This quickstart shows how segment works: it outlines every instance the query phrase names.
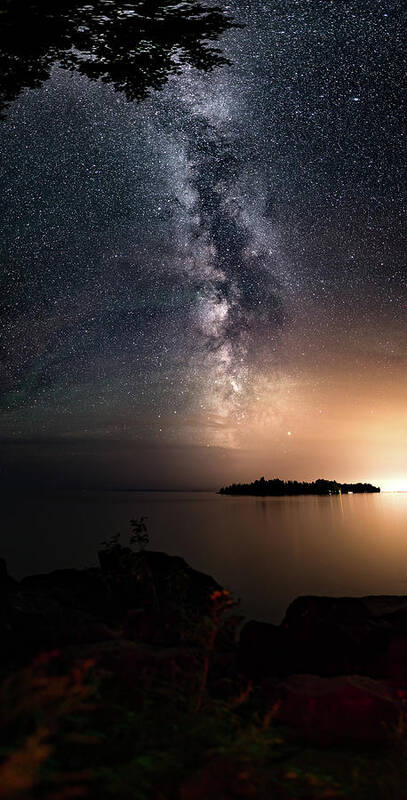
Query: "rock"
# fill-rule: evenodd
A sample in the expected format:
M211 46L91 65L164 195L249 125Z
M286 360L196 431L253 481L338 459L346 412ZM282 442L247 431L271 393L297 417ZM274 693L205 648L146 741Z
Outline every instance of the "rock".
M165 612L161 613L142 609L130 610L126 617L123 628L123 638L129 640L147 643L163 645L174 645L178 643L180 639L180 621L175 615L171 615Z
M366 674L365 666L368 661L375 677L383 675L384 666L372 664L372 660L378 661L386 649L388 631L378 625L372 624L371 616L363 601L356 598L299 597L290 605L282 624L291 643L293 657L290 672L304 672L328 676L344 674Z
M290 605L283 620L282 625L291 630L302 630L323 624L332 626L341 625L359 629L368 624L380 625L388 630L407 632L407 596L380 596L350 597L329 597L307 596L298 597Z
M199 772L191 777L180 788L178 796L179 800L207 800L211 798L218 800L237 800L237 798L257 798L257 800L264 800L271 795L261 792L261 782L255 768L251 765L241 765L240 767L224 757L215 759ZM280 794L274 791L272 797L281 798Z
M290 606L281 625L286 629L296 655L292 667L298 672L310 672L321 675L358 674L379 678L389 677L389 660L388 653L393 639L407 633L407 597L379 597L345 598L307 597L297 598Z
M12 591L15 591L18 586L17 582L9 576L5 559L0 558L0 633L2 637L3 643L7 647L9 636L10 627L9 612L10 605L9 602L9 596Z
M119 545L104 551L100 551L98 555L103 574L107 577L113 593L124 610L143 608L149 611L161 611L183 606L198 614L207 613L210 603L210 596L213 591L222 589L212 577L191 568L182 558L157 551L145 551L136 553Z
M399 597L331 598L310 596L297 598L289 607L281 626L250 622L243 629L239 646L239 662L244 673L253 679L265 677L305 673L326 676L357 674L378 678L389 678L407 683L407 648L402 642L407 642L407 598Z
M20 584L20 592L51 598L66 608L73 608L91 615L101 621L116 621L121 616L110 587L99 568L81 569L62 569L53 571L49 573L30 576L23 578Z
M138 556L144 561L154 581L158 597L172 605L178 605L183 602L198 612L207 612L210 602L210 596L213 592L222 588L211 576L191 568L182 558L175 556L170 556L165 553L157 551L146 551Z
M17 586L17 581L10 576L8 572L6 560L4 558L0 558L0 595L7 592L11 590Z
M57 648L74 643L99 641L119 636L114 627L118 622L118 613L114 606L114 600L100 570L96 569L80 570L55 570L48 574L30 576L15 584L8 593L5 613L6 619L5 625L8 656L12 659L30 659L40 650Z
M282 676L288 674L290 670L290 664L288 640L286 631L281 627L252 620L245 624L241 631L238 649L237 661L239 670L253 680L260 680L267 676L273 675Z
M366 743L383 743L389 740L394 733L402 710L402 699L397 691L384 682L360 676L346 676L334 678L323 678L313 675L295 675L278 684L265 685L265 693L268 698L268 706L272 705L274 718L288 725L299 734L310 742L318 744L331 744L336 742L353 740Z
M385 673L387 678L395 685L401 687L407 686L407 637L395 636L390 643L386 655L386 662Z
M299 596L289 606L282 623L283 627L293 630L302 630L306 628L314 628L321 623L338 624L350 623L354 625L364 623L372 615L361 598L344 597L340 598L310 596Z
M386 619L394 625L401 626L407 631L407 596L378 595L361 597L361 601L368 612L373 618Z
M196 681L197 654L192 649L185 647L168 647L162 648L146 644L132 642L125 640L115 640L65 648L64 655L69 660L94 660L97 667L120 679L120 682L137 691L141 686L143 690L143 678L150 687L152 680L165 681L173 681L176 675L182 685L182 676L184 676L185 688L187 692L188 680Z
M81 570L65 569L27 577L18 583L9 578L4 561L0 566L0 592L2 596L0 623L5 646L10 659L29 659L40 650L59 648L67 645L116 639L121 635L130 639L163 646L174 646L195 622L210 611L212 592L220 588L212 578L190 568L182 558L174 557L159 552L135 553L128 548L118 546L99 553L101 567Z
M7 650L10 657L25 657L29 659L41 650L58 648L72 643L91 642L116 638L119 634L101 619L95 617L74 605L72 601L64 602L52 593L28 591L20 591L9 593L7 612Z
M349 800L341 790L331 787L326 781L317 779L311 772L300 775L288 774L286 769L279 770L263 764L252 755L244 761L244 755L238 759L222 756L215 757L200 770L192 775L181 785L175 797L179 800L237 800L241 798L252 798L254 800L320 800L325 797L334 800Z

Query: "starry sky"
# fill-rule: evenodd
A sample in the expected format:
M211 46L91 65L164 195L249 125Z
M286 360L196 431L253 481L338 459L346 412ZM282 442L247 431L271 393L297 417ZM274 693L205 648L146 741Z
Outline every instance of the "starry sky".
M3 486L27 485L102 488L208 488L261 476L301 479L371 480L386 489L407 489L407 268L405 258L405 27L407 11L403 0L233 0L223 7L245 26L225 33L221 45L233 64L206 75L189 68L141 104L129 103L112 88L56 68L42 88L23 92L0 124L1 192L1 473Z

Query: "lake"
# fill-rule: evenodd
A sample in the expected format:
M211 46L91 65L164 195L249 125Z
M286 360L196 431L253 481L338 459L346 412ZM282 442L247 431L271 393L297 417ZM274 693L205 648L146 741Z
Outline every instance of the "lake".
M256 498L220 496L214 493L148 492L92 492L88 491L2 496L3 518L0 553L7 559L10 573L17 577L58 568L90 566L96 564L96 550L102 540L121 530L126 541L131 516L147 516L151 548L183 556L193 567L209 573L241 599L243 612L256 618L279 622L292 598L306 594L355 595L392 593L407 594L407 493L390 493L325 497L313 496Z

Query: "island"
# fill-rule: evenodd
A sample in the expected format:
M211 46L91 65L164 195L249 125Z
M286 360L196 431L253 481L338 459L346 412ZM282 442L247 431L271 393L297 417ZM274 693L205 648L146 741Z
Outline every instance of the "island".
M221 488L217 493L224 495L280 496L305 495L334 495L368 493L376 493L380 492L380 488L367 483L341 483L334 481L323 479L318 479L312 482L285 481L278 478L267 480L262 477L252 483L234 484Z

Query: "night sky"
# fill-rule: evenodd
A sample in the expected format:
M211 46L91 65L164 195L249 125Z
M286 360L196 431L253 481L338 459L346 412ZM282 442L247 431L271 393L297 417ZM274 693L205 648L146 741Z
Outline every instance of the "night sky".
M261 475L300 479L370 480L386 488L407 488L407 268L405 260L405 0L237 0L224 7L246 27L225 33L221 43L232 64L205 75L190 68L141 104L129 103L111 88L55 67L49 82L20 96L0 124L2 264L1 476L3 485L134 488L214 488L234 480L253 480Z

